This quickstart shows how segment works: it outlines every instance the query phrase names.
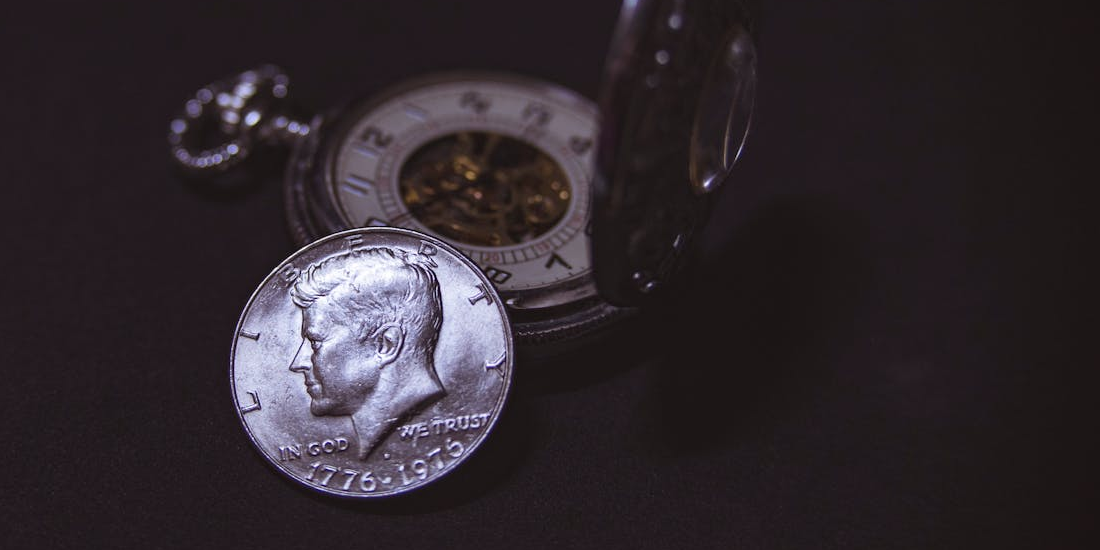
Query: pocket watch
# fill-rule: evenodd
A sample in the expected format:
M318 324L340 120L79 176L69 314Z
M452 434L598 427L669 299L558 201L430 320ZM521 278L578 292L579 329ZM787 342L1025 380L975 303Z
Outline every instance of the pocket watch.
M260 147L277 143L293 147L285 172L285 200L290 231L300 246L351 227L394 226L426 233L450 243L479 266L504 300L519 348L543 350L563 349L593 335L652 299L671 280L740 153L750 122L755 88L754 3L732 0L625 0L607 55L598 103L557 85L521 75L481 72L452 72L416 78L303 119L290 114L288 76L276 66L264 66L200 89L169 127L173 158L186 170L200 174L224 172L239 165ZM211 128L222 139L210 147Z

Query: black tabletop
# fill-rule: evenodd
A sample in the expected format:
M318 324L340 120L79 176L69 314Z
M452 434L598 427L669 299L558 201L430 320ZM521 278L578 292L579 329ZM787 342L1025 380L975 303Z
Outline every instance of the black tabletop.
M1099 363L1083 339L1097 328L1087 259L1096 253L1095 227L1084 192L1096 182L1084 163L1093 153L1096 112L1091 20L1071 6L843 0L767 2L760 27L758 101L752 136L702 242L702 253L677 297L602 344L548 364L517 365L514 391L493 436L468 463L419 495L365 504L312 494L274 471L250 444L233 409L227 359L235 323L252 290L294 247L286 227L276 156L249 189L229 193L186 182L171 166L165 141L168 121L198 86L265 61L284 66L300 104L316 110L427 72L457 69L501 70L543 78L594 98L618 6L613 2L222 2L25 5L0 17L3 215L4 472L0 479L0 546L241 547L639 547L804 548L1067 547L1081 531L1093 457L1083 450L1097 432L1086 374Z

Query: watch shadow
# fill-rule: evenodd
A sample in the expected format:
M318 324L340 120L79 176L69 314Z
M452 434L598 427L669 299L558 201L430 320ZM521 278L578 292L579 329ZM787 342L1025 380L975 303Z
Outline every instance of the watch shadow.
M831 372L817 358L851 322L856 302L871 278L870 231L866 217L819 197L775 200L746 223L728 229L731 239L707 256L696 259L671 299L654 313L661 323L651 323L645 341L663 344L652 360L643 365L645 383L632 431L636 442L654 452L674 455L731 446L764 432L788 415L792 415L826 385Z
M535 395L546 395L569 392L599 384L635 367L652 356L653 348L637 345L640 341L651 342L653 319L643 311L633 311L600 330L584 336L582 341L574 344L568 351L539 355L521 350L517 358L517 379L524 379L529 392Z

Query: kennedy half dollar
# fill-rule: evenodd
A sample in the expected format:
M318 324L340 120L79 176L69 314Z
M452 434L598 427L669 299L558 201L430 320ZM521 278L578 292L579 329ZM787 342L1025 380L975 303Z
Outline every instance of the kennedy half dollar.
M263 281L244 309L233 341L230 369L231 383L241 422L257 449L275 467L298 482L325 493L353 497L377 497L401 493L425 485L452 470L476 449L498 419L511 383L513 360L512 332L505 310L491 283L475 265L439 239L408 230L392 228L364 228L337 233L310 244L287 259Z

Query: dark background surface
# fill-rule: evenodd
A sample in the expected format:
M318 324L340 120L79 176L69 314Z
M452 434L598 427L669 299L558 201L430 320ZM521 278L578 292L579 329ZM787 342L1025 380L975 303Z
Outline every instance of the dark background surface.
M494 436L463 468L413 498L363 504L312 495L269 469L247 440L233 410L227 377L228 344L242 306L268 271L291 252L278 182L229 197L186 185L171 169L165 146L166 123L195 87L264 61L287 68L300 102L318 108L430 71L463 68L505 70L545 78L593 97L617 7L614 2L335 4L281 2L24 6L0 18L3 217L3 407L0 546L233 546L246 547L697 547L798 548L1067 547L1080 540L1095 492L1086 445L1096 440L1095 391L1087 382L1099 359L1084 340L1098 328L1086 259L1096 255L1095 225L1086 191L1097 179L1083 164L1095 153L1094 21L1069 5L842 0L766 3L760 43L758 109L747 153L708 233L704 264L679 302L631 335L535 373L518 368L515 391Z

